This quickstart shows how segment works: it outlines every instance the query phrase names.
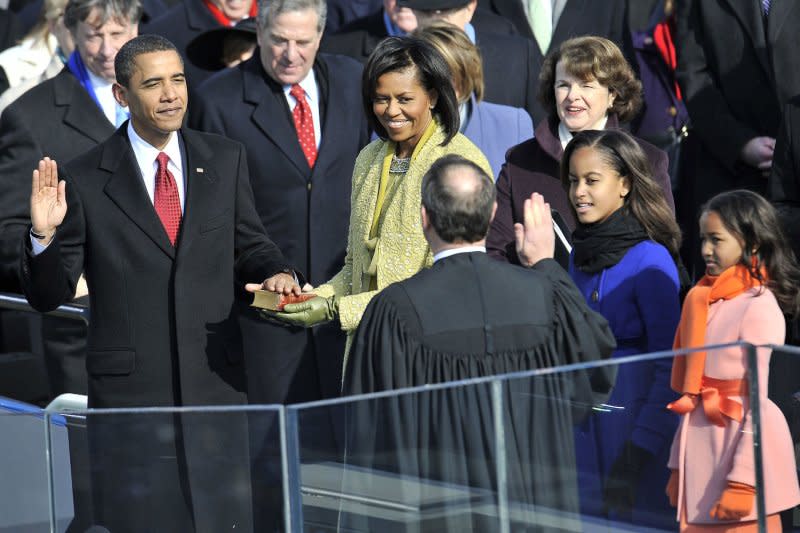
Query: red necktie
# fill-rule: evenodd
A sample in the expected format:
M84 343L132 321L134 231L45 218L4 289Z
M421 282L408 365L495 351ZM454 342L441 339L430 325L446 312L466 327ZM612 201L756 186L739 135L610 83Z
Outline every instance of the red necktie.
M310 107L305 97L305 91L297 84L293 84L289 92L297 101L292 113L299 141L302 149L308 162L309 166L313 168L317 155L317 150L315 138L313 120Z
M167 165L169 160L169 156L162 152L157 155L158 167L156 173L154 200L154 207L173 246L175 246L181 223L181 208L180 199L176 183L173 175L169 170Z

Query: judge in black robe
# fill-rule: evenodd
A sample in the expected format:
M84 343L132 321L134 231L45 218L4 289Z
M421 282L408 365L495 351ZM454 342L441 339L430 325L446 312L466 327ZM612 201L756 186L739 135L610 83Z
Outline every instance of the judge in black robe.
M485 253L484 239L495 208L492 180L471 163L456 157L445 157L432 166L422 185L422 226L436 259L434 265L405 281L387 287L366 307L345 369L344 394L368 393L594 361L607 357L616 344L604 318L590 310L565 271L552 258L554 242L550 212L539 195L528 209L539 208L538 225L531 216L525 229L532 269L492 261ZM608 392L612 378L607 371L580 369L543 375L532 373L502 382L496 391L488 380L470 385L432 389L355 403L348 412L344 492L405 505L402 518L406 531L499 531L498 513L506 491L513 531L559 531L577 517L578 506L572 426ZM381 505L354 510L344 505L340 523L358 530L377 530L400 518L380 511ZM502 453L498 453L498 432L503 434ZM363 466L376 475L364 475ZM401 474L407 483L398 483Z

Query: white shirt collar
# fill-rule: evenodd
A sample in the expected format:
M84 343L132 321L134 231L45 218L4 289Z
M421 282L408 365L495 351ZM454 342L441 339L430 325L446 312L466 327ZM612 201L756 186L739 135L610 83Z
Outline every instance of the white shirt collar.
M434 263L440 260L457 254L479 252L485 253L486 251L485 246L463 246L461 247L444 250L435 254L433 259Z
M156 159L160 152L166 153L169 158L168 168L173 173L178 189L182 207L185 200L182 158L178 136L176 132L172 132L166 146L161 150L153 146L139 136L134 129L130 120L127 126L127 134L145 186L151 201L154 201L155 179L155 173L158 167Z
M305 92L310 104L318 106L319 104L319 95L314 72L313 68L309 70L309 71L306 77L298 83ZM290 96L290 92L292 85L286 84L288 85L283 85L283 91L287 98L291 98L290 101L294 102L294 98ZM294 108L290 105L290 109Z
M106 80L94 74L87 68L91 84L103 112L103 113L112 125L116 125L116 108L117 104L112 91L113 83Z
M313 67L304 79L297 84L305 91L305 95L311 111L315 137L315 143L318 149L321 141L320 98ZM290 112L294 109L296 102L295 98L290 95L291 85L283 85L283 90Z
M563 122L559 122L558 131L560 141L563 149L565 149L570 140L573 138L573 134L567 128ZM594 128L601 130L605 129L608 118L606 115L601 121L598 128Z

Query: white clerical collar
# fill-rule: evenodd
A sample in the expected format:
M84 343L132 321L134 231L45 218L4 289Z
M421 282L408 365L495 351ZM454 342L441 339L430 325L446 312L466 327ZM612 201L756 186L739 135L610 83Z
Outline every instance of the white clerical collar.
M558 130L559 138L561 144L563 149L565 149L570 140L573 138L573 134L568 130L566 126L563 122L559 122ZM606 115L599 123L597 128L593 128L591 129L604 130L608 119Z
M433 259L434 263L442 259L455 255L465 253L470 253L479 252L486 253L486 248L483 246L469 245L471 246L463 246L455 248L444 250L435 254Z

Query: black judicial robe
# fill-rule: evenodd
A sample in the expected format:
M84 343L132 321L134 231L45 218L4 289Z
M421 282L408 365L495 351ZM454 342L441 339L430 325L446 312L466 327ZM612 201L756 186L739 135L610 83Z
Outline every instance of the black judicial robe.
M350 406L347 422L346 464L343 485L344 493L381 494L392 475L421 482L388 490L386 500L398 499L418 509L415 519L404 518L404 531L436 531L446 527L461 531L497 531L497 454L495 424L503 423L508 497L514 531L558 531L561 517L578 511L572 426L608 393L614 377L606 370L576 370L571 372L519 378L503 383L501 395L503 406L499 420L493 410L491 384L485 383L365 401ZM531 269L496 262L483 253L473 252L446 257L408 280L387 287L370 303L358 328L345 371L344 394L367 393L600 360L610 355L616 343L603 316L591 311L565 271L553 260L542 260ZM342 512L341 523L359 530L378 530L392 521L377 512ZM382 481L358 473L360 467L388 474ZM441 487L459 490L462 496L442 497Z

